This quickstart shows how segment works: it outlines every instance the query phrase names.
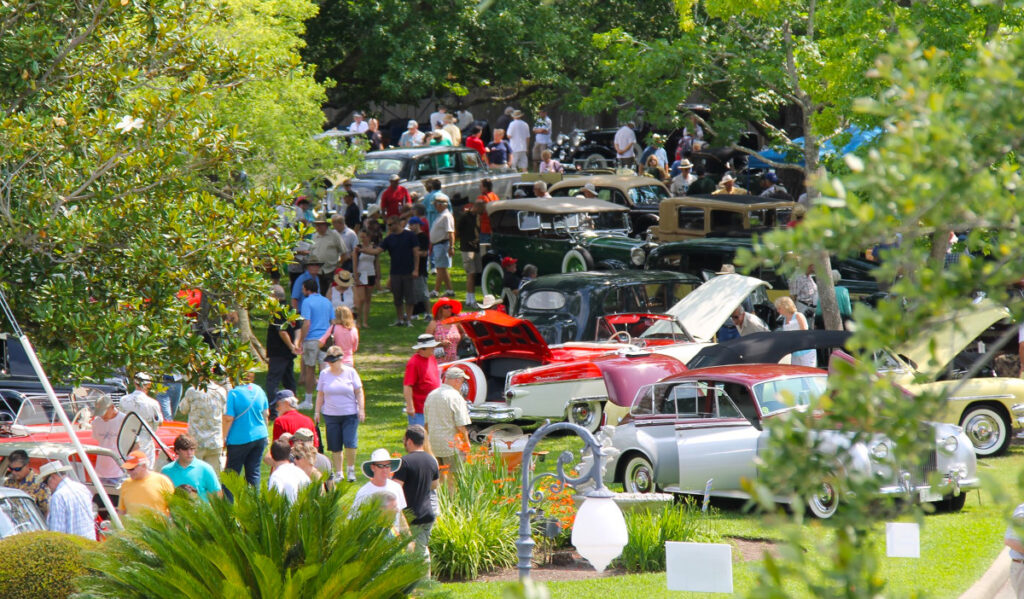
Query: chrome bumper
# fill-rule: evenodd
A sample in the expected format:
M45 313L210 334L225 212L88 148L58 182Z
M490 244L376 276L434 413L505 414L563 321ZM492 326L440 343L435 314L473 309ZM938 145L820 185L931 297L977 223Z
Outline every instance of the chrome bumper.
M1018 428L1024 427L1024 402L1019 404L1014 404L1011 409L1015 421Z
M478 405L472 403L468 409L470 417L473 422L492 422L496 423L511 422L522 418L521 409L508 407L507 405L498 403L490 404L485 404Z
M966 490L980 487L980 479L976 477L967 478L961 472L953 471L944 474L940 482L936 487L926 484L916 485L911 482L908 473L902 473L899 481L895 484L886 485L879 488L879 495L898 495L908 497L917 497L921 502L939 501L946 495L951 493L955 496Z

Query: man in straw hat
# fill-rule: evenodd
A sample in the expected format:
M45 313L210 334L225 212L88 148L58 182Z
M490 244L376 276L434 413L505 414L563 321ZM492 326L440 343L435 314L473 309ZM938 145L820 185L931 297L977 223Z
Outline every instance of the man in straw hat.
M720 181L719 188L714 191L712 195L727 195L748 194L747 190L734 184L736 180L730 173L726 173Z
M440 386L437 362L434 353L434 348L441 344L430 334L420 334L417 339L417 343L411 348L416 351L407 362L403 382L403 393L406 405L407 424L411 426L415 424L424 425L424 403L429 393Z
M461 391L463 384L468 378L466 372L458 366L452 366L446 370L443 384L429 394L424 403L425 420L431 447L440 465L447 466L444 479L451 480L463 460L460 449L469 446L467 427L471 422L467 407L467 402Z
M528 156L528 148L530 133L529 127L523 120L523 113L519 110L514 110L511 115L512 119L506 130L512 152L511 167L522 172L527 170L529 165Z
M670 190L671 196L682 196L686 194L689 188L698 179L692 172L693 165L688 159L684 158L678 162L679 173L672 179Z
M352 505L353 509L366 501L379 496L382 502L382 507L395 510L395 517L394 526L398 529L408 528L402 511L407 507L402 487L391 478L393 473L399 470L401 463L400 459L391 457L387 449L380 448L373 451L369 460L362 463L362 472L370 480L357 491Z
M75 535L95 541L96 536L92 505L92 493L82 484L66 475L72 470L70 466L60 462L52 461L44 464L40 469L38 477L49 490L51 494L47 519L47 527L52 531Z

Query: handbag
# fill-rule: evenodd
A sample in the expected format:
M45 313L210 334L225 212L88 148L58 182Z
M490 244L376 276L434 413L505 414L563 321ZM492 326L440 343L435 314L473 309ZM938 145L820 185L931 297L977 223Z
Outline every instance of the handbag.
M335 345L335 337L334 332L337 325L334 324L329 328L330 334L325 341L321 346L322 347L330 348L331 346Z

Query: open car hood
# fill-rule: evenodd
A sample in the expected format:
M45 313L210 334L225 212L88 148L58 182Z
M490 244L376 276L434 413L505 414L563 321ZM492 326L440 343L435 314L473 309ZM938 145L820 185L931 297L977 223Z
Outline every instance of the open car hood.
M896 348L896 353L912 361L919 372L932 379L936 378L952 360L992 324L1010 316L1009 310L988 300L983 300L961 310L929 321L918 336Z
M757 278L736 274L718 275L698 287L678 302L666 313L676 318L695 341L702 342L710 341L731 314L751 292L760 286L771 287L768 283ZM661 322L654 326L662 326Z
M817 330L758 332L702 348L686 365L692 369L723 365L757 363L777 363L785 356L801 350L835 349L844 347L852 333L845 331Z
M529 321L513 317L497 311L485 310L460 314L444 320L442 324L459 324L473 343L479 359L485 359L500 354L504 356L525 358L544 363L551 362L552 352L534 325Z

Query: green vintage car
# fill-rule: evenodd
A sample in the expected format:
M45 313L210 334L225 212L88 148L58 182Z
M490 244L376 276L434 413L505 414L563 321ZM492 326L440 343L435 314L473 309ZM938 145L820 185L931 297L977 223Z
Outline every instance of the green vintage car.
M527 264L536 265L539 275L592 270L643 269L648 254L654 244L629 237L628 208L607 201L577 198L534 198L499 201L486 204L492 230L491 248L483 258L482 285L485 294L502 296L503 271L500 264L503 257L515 257L519 271Z

